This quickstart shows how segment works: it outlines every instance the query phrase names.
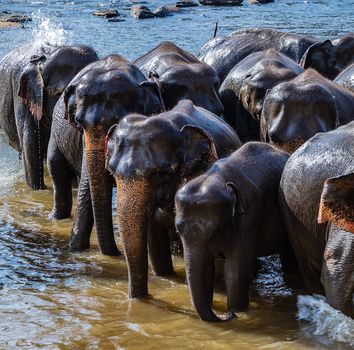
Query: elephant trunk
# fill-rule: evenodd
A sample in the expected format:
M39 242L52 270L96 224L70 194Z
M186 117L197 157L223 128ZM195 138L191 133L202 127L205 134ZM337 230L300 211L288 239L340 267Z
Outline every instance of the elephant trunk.
M123 241L124 252L128 268L129 286L129 297L132 298L147 296L148 292L148 263L147 240L147 219L150 213L148 202L149 198L149 189L147 181L143 179L116 177L117 191L117 203L118 223L120 235Z
M210 303L210 294L207 288L207 274L210 261L207 254L207 250L201 251L192 250L183 243L185 249L184 254L184 258L186 266L186 270L187 278L193 304L202 320L207 321L216 322L223 320L216 316L212 310Z
M92 137L85 132L85 147L87 167L91 197L93 211L99 245L101 252L106 255L119 255L120 253L116 245L114 238L112 216L112 180L109 174L105 168L104 136L100 139Z

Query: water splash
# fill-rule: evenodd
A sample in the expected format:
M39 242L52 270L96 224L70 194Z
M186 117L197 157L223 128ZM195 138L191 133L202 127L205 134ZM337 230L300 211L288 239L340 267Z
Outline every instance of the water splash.
M63 25L59 22L55 22L51 19L47 17L39 10L32 14L32 18L35 24L35 26L32 31L33 37L36 43L41 44L45 43L51 45L56 46L60 46L69 44L71 33L63 28Z
M297 316L300 321L307 321L303 328L304 333L310 337L316 336L320 342L328 345L336 342L340 342L353 347L354 345L354 320L327 304L324 297L319 295L311 296L303 296L298 296L298 300L297 304L298 308L298 312Z

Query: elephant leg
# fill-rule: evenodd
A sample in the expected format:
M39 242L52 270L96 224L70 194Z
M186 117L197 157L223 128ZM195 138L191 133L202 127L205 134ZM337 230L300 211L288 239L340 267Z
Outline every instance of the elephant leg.
M29 187L36 190L41 189L45 189L44 179L43 164L43 150L41 138L41 128L38 122L34 120L31 116L25 116L23 127L22 142L22 151L26 182Z
M93 214L90 191L89 181L86 169L85 153L82 163L82 171L77 194L77 204L76 211L73 223L71 232L69 250L72 251L78 251L83 250L89 248L90 244L90 238L93 225L94 221Z
M253 277L256 259L251 252L242 252L241 246L237 251L233 252L231 256L226 256L224 270L227 295L228 309L229 311L242 312L247 310L249 306L249 287Z
M48 149L48 153L47 162L48 170L53 182L54 198L54 205L52 210L49 216L50 219L62 219L69 218L71 214L72 204L72 181L75 176L73 172L70 169L68 162L62 154L56 147L52 141L50 141Z
M321 279L325 288L325 292L328 303L333 307L341 311L345 314L353 317L354 313L352 301L352 297L354 290L354 235L338 228L333 223L330 229L329 236L324 254Z
M280 259L283 271L285 274L297 272L298 270L298 263L293 249L288 238L286 237L285 237L281 246L279 254L280 255Z
M165 276L173 274L173 268L171 255L170 244L168 233L164 227L160 224L156 222L152 222L149 226L148 235L148 248L150 261L154 272L157 276Z

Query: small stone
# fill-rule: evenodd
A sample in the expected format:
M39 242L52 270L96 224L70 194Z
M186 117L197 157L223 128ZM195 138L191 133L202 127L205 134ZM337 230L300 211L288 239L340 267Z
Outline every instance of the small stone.
M116 10L101 10L91 13L95 16L106 18L111 18L118 17L120 15L118 11Z
M133 5L131 8L131 15L135 18L141 19L154 18L155 16L148 7L141 5Z
M164 17L171 16L172 14L172 12L165 6L161 6L159 7L155 10L153 12L156 18L157 17Z
M183 0L181 1L177 1L176 3L176 7L181 7L179 8L186 7L195 7L199 5L195 2L191 0Z

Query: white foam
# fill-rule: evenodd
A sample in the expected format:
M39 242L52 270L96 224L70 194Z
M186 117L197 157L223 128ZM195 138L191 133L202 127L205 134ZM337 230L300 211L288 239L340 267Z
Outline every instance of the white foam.
M47 17L39 10L32 14L32 18L35 24L35 26L32 31L33 37L35 42L39 44L43 44L44 43L55 46L59 46L69 44L69 40L71 36L71 33L63 28L63 25L59 22L55 22L51 19Z
M310 336L317 336L320 341L324 343L329 344L336 342L340 342L348 345L354 348L354 320L341 312L333 308L326 302L324 297L319 295L311 296L300 295L297 300L298 312L297 316L299 320L306 321L307 325L302 329Z

